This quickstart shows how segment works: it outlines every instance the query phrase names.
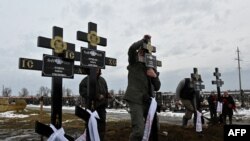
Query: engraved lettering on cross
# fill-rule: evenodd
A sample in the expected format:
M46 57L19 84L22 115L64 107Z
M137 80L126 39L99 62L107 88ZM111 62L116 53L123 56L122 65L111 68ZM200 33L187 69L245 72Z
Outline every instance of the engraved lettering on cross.
M34 66L34 64L32 60L28 60L24 59L23 61L22 59L22 67L25 68L33 68Z
M109 59L109 64L114 65L116 65L116 61L111 59Z
M65 57L70 59L74 59L75 57L75 55L73 51L67 50L65 53Z

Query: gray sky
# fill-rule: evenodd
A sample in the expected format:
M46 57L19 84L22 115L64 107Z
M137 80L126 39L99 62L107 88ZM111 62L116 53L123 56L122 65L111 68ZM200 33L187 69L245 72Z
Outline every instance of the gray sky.
M231 89L232 90L239 89L239 85L237 63L235 59L237 56L236 50L238 45L240 50L242 73L242 89L249 89L250 73L250 59L247 54L250 54L250 7L250 0L135 0L131 1L105 0L21 0L0 0L0 38L1 52L0 65L1 91L3 85L12 89L12 95L17 95L22 88L28 88L31 94L35 95L41 86L51 87L51 77L42 77L40 71L22 70L18 68L18 61L20 57L42 60L42 54L51 54L51 50L43 48L37 47L37 37L40 36L52 38L52 26L58 26L64 28L64 41L76 44L76 50L79 51L81 46L87 47L87 43L76 40L76 32L79 31L87 32L89 22L97 23L98 35L107 38L107 48L98 46L98 49L106 51L106 56L110 57L117 58L117 67L107 66L102 75L106 78L110 89L117 91L120 89L125 90L127 85L127 51L129 46L134 42L142 38L144 34L150 34L152 37L152 44L157 47L156 55L158 60L161 60L163 67L158 68L162 85L160 91L175 91L177 85L180 80L185 77L189 77L196 66L204 81L207 90L214 90L217 86L211 85L211 81L216 78L212 75L216 66L222 74L222 78L225 82L221 90ZM71 88L76 96L78 93L78 87L81 80L84 76L75 74L74 79L64 79L63 84L66 88Z

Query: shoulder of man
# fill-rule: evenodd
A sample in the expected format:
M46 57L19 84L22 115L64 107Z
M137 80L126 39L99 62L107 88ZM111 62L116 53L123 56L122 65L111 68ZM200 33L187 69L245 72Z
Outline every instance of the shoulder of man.
M100 76L99 77L99 81L105 82L106 84L106 81L104 77Z
M88 78L88 76L84 77L81 81L80 84L87 82Z

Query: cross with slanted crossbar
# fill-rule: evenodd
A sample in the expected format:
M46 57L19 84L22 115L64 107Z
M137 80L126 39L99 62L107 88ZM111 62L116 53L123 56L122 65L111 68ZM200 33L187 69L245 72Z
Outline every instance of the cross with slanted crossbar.
M92 64L89 62L83 63L84 59L81 59L85 56L82 53L88 54L92 54L92 56L97 56L95 55L99 53L102 56L105 56L105 53L104 55L100 52L97 52L97 45L106 46L107 44L107 39L102 37L99 37L97 34L97 24L90 22L88 24L88 33L83 32L81 31L77 31L77 40L88 42L88 51L86 48L82 47L81 49L81 55L82 55L80 59L81 61L81 65L93 66L95 67L90 67L90 72L88 82L88 95L89 99L87 101L87 108L88 108L93 111L95 108L94 98L96 94L96 68L100 66L96 65L98 66L95 66L98 62L99 61L104 61L104 59L102 58L98 58L100 59L92 63L95 63L93 64ZM99 64L102 66L103 68L103 64ZM92 61L94 60L96 59L92 59ZM86 52L88 53L85 53Z
M95 111L96 107L95 101L96 89L96 72L97 68L102 69L106 68L105 67L105 62L107 65L107 63L112 66L116 66L116 59L105 57L105 52L97 50L97 45L106 46L107 44L107 39L99 36L97 34L97 24L90 22L88 24L88 33L80 31L77 31L77 40L88 42L88 48L82 47L81 49L80 58L80 62L81 66L89 68L89 72L88 77L89 77L88 81L88 85L87 94L89 99L86 99L86 108L92 111L92 112ZM77 106L75 110L75 115L85 120L86 122L86 127L88 127L88 121L90 116L86 109L82 109L82 108ZM89 133L88 128L86 128L87 134L86 138L88 140L86 141L90 141Z
M217 68L215 68L215 72L213 74L216 78L216 80L211 82L213 83L212 84L217 86L218 99L220 99L221 95L220 87L224 84L224 80L223 82L219 77L221 76L221 73L219 73L219 69Z
M198 70L199 69L195 68L192 70L194 71L191 75L191 88L192 86L195 90L196 91L201 91L201 90L206 88L204 87L206 86L202 85L203 80L202 82L201 76L202 75L198 74Z
M75 45L70 43L64 42L63 39L63 29L59 27L53 26L53 37L52 39L44 37L38 37L38 47L49 48L47 49L52 49L52 55L43 54L43 60L38 60L26 58L19 58L19 69L40 70L42 71L42 76L52 77L51 86L51 123L58 129L62 127L62 78L74 78L74 73L79 74L83 74L85 70L74 65L74 61L75 57L74 58ZM35 127L35 131L39 134L48 137L53 133L53 130L48 126L36 120ZM75 140L70 136L65 134L64 136L69 140Z

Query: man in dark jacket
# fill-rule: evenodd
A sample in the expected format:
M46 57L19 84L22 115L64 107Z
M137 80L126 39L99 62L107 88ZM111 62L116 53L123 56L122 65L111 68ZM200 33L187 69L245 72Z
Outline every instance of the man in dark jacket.
M106 81L103 77L99 76L101 75L101 69L98 69L97 67L97 74L96 89L95 104L96 110L100 118L99 122L98 123L98 130L100 138L101 141L104 141L105 132L106 128L106 108L108 104L108 96L109 98L108 87ZM79 86L79 92L82 97L86 100L90 97L87 94L88 85L88 81L89 77L87 75L81 82Z
M211 92L211 93L207 99L209 106L210 115L211 121L212 123L216 123L217 121L217 100L218 102L217 97L215 93L216 92Z
M151 37L149 35L145 35L142 40L140 40L136 42L131 45L128 51L128 60L129 64L127 68L128 70L128 84L124 98L127 102L129 106L131 119L132 131L129 138L130 141L141 141L143 136L144 131L145 121L147 114L149 106L151 94L152 91L158 91L160 88L161 83L160 82L159 78L155 69L146 67L144 61L143 63L145 53L149 51L142 47L149 42L150 42Z
M196 111L196 106L197 106L196 102L197 102L195 98L196 96L196 95L195 91L193 87L190 87L191 81L191 79L190 78L186 78L182 80L181 80L178 85L176 91L176 99L181 101L186 110L184 116L183 115L182 125L185 129L187 127L188 119L189 121L192 117L193 113L197 112Z
M223 123L226 124L226 122L227 124L226 119L228 115L229 120L229 124L233 124L232 123L233 110L237 109L236 108L235 102L232 96L229 95L227 91L225 91L223 95L222 100L223 105L222 110Z

